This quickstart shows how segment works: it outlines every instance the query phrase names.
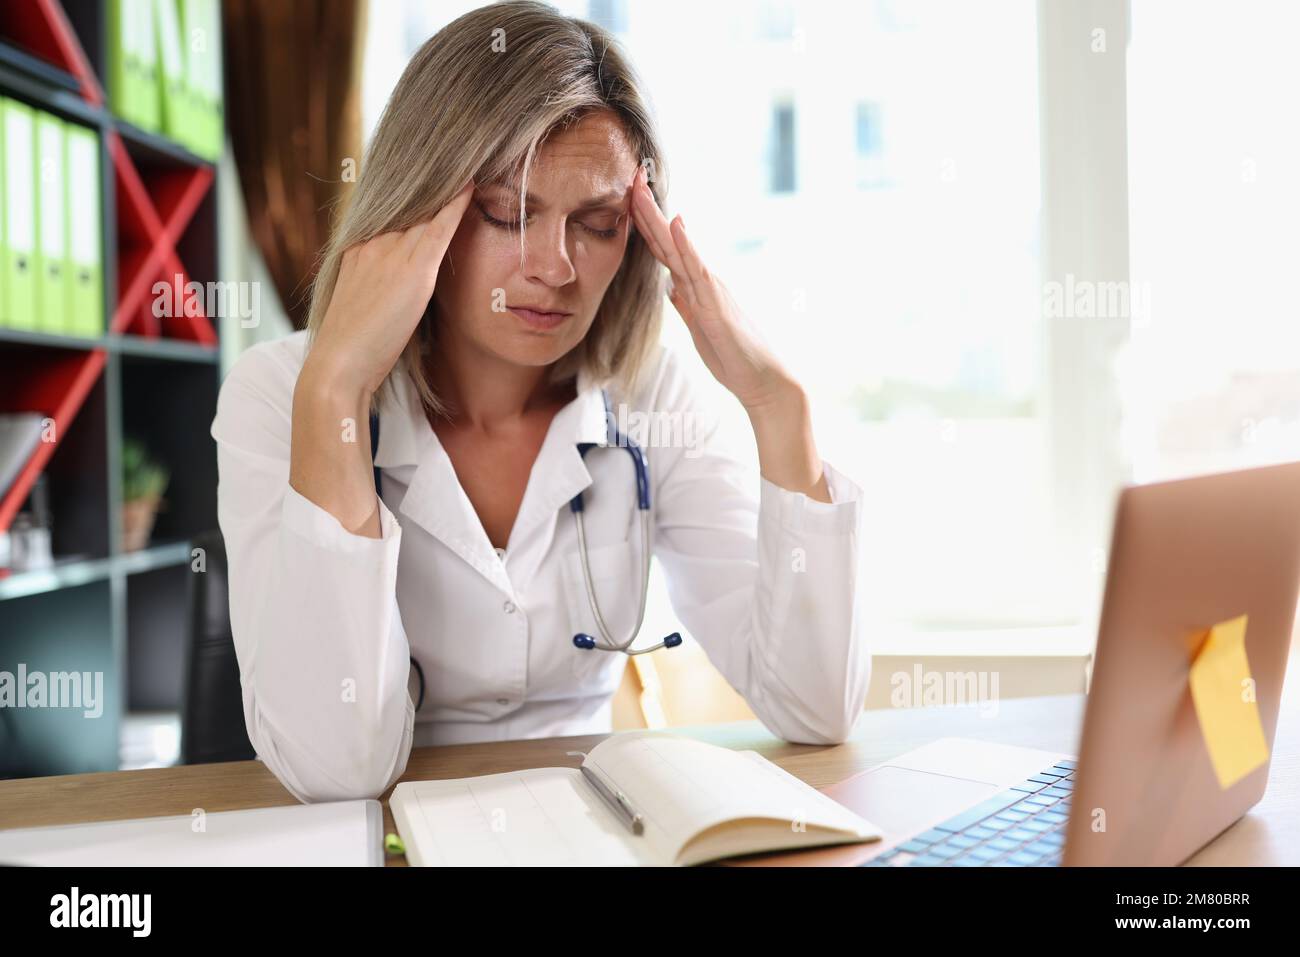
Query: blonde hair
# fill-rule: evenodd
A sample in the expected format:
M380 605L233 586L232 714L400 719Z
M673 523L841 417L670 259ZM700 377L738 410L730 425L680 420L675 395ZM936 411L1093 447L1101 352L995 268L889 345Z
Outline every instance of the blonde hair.
M597 25L562 15L550 5L532 0L506 0L463 14L426 41L411 59L388 100L363 159L361 171L345 210L322 251L312 284L307 326L313 342L333 295L344 250L384 233L405 228L434 216L471 176L479 183L498 182L518 191L522 210L530 171L547 136L597 110L612 110L620 120L633 155L640 157L660 208L665 204L664 162L654 121L637 77L615 38ZM666 277L641 236L630 230L625 255L582 342L552 365L549 382L562 382L585 367L598 383L613 382L630 396L659 341ZM397 364L411 379L427 412L446 416L449 411L428 380L424 364L435 342L436 307L432 299ZM372 401L375 407L392 385L391 372Z

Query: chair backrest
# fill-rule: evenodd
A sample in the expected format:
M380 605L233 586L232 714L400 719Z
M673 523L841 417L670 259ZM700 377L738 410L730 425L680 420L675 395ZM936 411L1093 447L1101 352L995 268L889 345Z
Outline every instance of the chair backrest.
M188 631L181 748L183 764L193 764L252 759L256 754L247 734L242 704L242 691L229 614L227 558L221 533L215 530L195 536L191 547L203 549L206 571L190 574Z

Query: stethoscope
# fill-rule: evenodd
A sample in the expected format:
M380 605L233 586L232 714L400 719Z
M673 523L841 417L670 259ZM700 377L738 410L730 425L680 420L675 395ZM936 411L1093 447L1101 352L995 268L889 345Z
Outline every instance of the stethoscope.
M600 644L591 636L581 633L574 636L573 644L580 649L619 652L633 656L680 645L682 641L680 633L674 632L657 644L641 649L631 649L643 622L649 586L650 554L650 488L647 462L643 450L631 439L617 430L607 391L602 390L607 426L607 446L600 446L596 443L578 443L579 456L584 457L590 449L598 447L621 447L627 450L634 464L641 531L640 596L636 623L626 641L619 643L612 637L600 611L592 580L585 536L583 494L580 490L570 502L570 509L575 518L584 580L591 610L605 644Z
M683 641L679 632L673 632L658 643L642 649L630 648L639 634L643 622L649 588L650 552L650 488L648 467L643 450L630 438L617 429L607 390L602 390L607 426L607 445L586 442L576 445L581 458L593 448L621 447L627 450L634 464L641 532L640 596L636 623L629 637L620 643L612 637L601 613L592 580L585 535L583 494L580 490L570 502L570 509L575 518L583 576L589 602L596 624L604 643L585 633L574 634L573 643L579 649L618 652L633 656L680 645ZM379 417L373 412L370 417L372 461L377 453L379 438ZM416 710L421 707L425 692L425 681L422 668L412 657L411 662L417 673L420 689ZM375 493L379 494L382 486L381 468L374 466Z

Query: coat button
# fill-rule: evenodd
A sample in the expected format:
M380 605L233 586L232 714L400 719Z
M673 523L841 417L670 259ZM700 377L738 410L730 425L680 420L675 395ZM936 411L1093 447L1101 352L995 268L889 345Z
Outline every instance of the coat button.
M507 600L503 605L503 611L508 614L515 613L516 607L512 601Z

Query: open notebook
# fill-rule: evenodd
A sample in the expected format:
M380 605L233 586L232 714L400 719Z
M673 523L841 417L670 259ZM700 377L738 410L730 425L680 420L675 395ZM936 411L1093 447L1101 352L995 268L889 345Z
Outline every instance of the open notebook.
M388 801L406 848L408 862L415 866L692 865L741 854L881 839L881 830L752 751L734 751L684 737L650 731L614 734L589 752L582 762L614 789L621 790L644 819L644 834L635 836L577 768L538 768L469 778L399 783Z

